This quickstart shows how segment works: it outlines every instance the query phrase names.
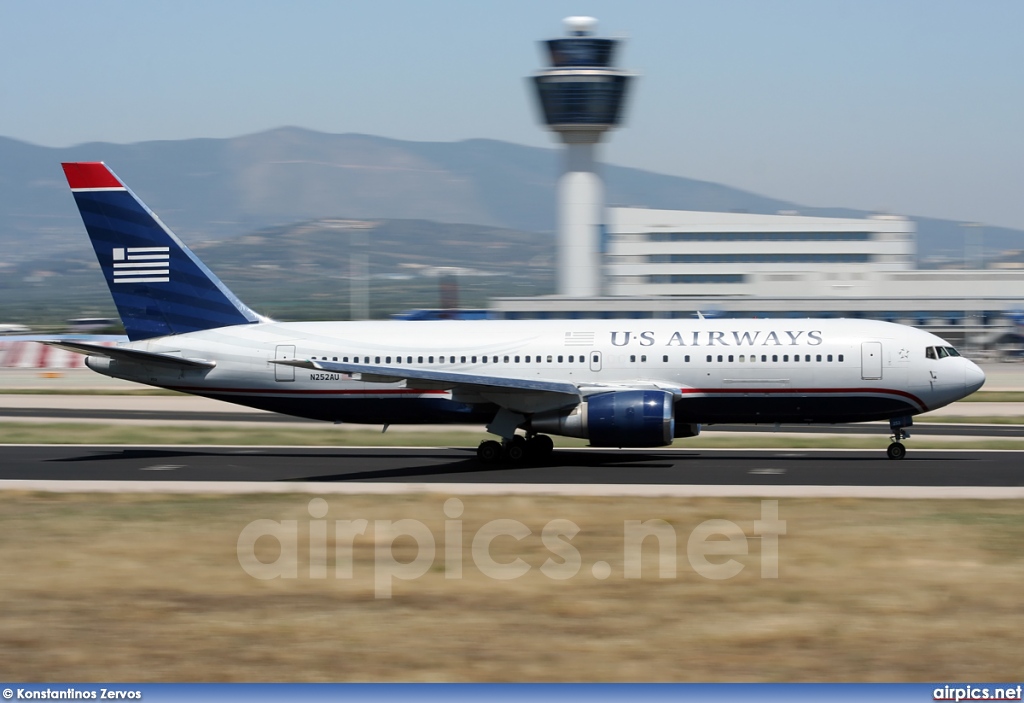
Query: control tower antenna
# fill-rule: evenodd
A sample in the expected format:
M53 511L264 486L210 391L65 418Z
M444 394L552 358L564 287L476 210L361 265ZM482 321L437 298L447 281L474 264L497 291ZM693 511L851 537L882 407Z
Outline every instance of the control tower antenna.
M602 294L602 261L604 214L603 183L597 171L595 156L596 146L605 132L620 124L627 87L633 75L613 67L614 56L619 40L594 36L597 20L590 17L569 17L564 20L567 36L542 42L551 66L532 76L545 124L558 135L566 146L563 171L558 185L558 222L557 291L559 295L575 297L594 297Z

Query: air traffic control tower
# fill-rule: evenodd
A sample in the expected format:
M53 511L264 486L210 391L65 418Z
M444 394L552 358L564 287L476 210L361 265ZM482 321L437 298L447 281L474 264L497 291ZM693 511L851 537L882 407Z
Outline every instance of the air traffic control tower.
M533 79L544 120L549 128L557 133L566 146L564 168L558 185L558 214L557 293L564 296L593 297L602 295L601 229L604 223L603 185L595 161L596 146L605 132L619 124L627 88L632 75L613 66L618 40L593 36L597 20L589 17L569 17L564 20L568 36L541 42L550 60L550 67L535 74Z

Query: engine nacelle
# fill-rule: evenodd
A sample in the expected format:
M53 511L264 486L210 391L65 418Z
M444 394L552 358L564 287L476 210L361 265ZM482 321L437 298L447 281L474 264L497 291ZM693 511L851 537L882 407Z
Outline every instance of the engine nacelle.
M636 390L611 392L591 396L583 403L568 411L535 415L531 420L531 429L540 432L589 439L593 447L653 447L670 445L675 435L674 398L672 393L655 390Z

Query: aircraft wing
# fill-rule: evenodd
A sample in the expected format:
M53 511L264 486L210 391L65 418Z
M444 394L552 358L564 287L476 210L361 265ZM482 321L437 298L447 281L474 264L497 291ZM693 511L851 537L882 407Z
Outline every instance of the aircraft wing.
M578 403L581 399L581 393L575 384L565 382L503 377L405 367L396 367L315 360L297 360L272 360L273 363L336 373L361 374L361 381L386 383L404 380L429 383L429 387L450 389L458 387L474 387L507 390L562 393Z
M91 356L97 356L136 363L192 369L205 368L212 368L216 366L216 362L202 359L190 359L166 354L119 347L111 347L95 344L65 340L53 340L37 339L40 343Z
M651 381L641 381L625 384L576 383L538 379L515 378L410 367L395 367L309 359L289 360L271 360L272 363L333 373L358 374L358 380L366 382L393 383L403 381L414 383L417 388L451 390L455 393L475 395L516 412L529 413L568 407L578 404L586 397L598 394L626 390L656 389L671 392L680 397L679 387Z

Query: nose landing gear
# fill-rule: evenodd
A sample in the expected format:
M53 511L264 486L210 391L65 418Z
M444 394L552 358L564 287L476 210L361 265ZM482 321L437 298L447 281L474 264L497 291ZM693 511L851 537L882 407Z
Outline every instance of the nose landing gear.
M891 438L892 442L887 449L887 455L889 459L896 460L900 460L904 458L906 454L906 449L902 441L911 436L903 429L913 425L913 419L909 416L904 416L890 419L890 427L893 434Z

